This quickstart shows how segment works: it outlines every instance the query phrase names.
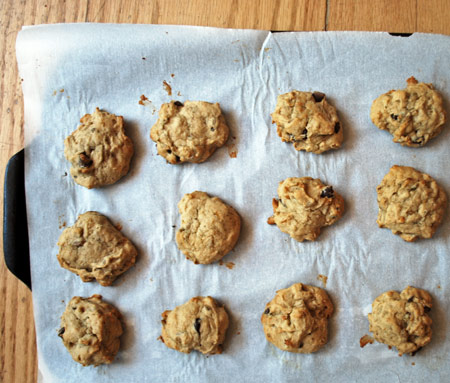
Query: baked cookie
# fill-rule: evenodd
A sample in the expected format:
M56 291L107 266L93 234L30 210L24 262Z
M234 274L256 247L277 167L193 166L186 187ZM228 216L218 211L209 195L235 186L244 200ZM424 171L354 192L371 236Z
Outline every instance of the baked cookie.
M216 197L211 197L204 192L196 191L192 193L184 195L178 204L178 208L181 215L181 225L176 234L176 241L179 248L187 258L197 264L208 264L219 260L232 250L236 243L240 234L241 220L236 210Z
M370 113L371 120L380 129L389 131L393 136L393 141L411 147L419 147L424 145L431 139L440 133L446 120L446 113L443 106L443 101L441 96L434 88L432 84L418 83L414 77L410 77L407 81L407 88L402 90L392 90L380 96L373 102Z
M399 235L404 240L410 242L414 241L418 238L431 238L442 220L444 215L447 203L447 198L445 192L436 182L432 177L411 167L401 166L394 165L385 176L377 188L377 197L379 209L377 222L380 228L388 228L395 234Z
M168 347L184 353L189 353L193 350L197 350L204 354L220 354L229 322L228 316L223 306L219 306L215 300L209 297L194 297L184 304L175 308L173 311L168 310L162 313L162 333L160 340Z
M71 175L76 183L89 189L108 185L114 183L128 173L130 162L134 152L133 144L129 137L126 136L123 126L123 117L108 113L100 110L97 107L93 114L87 114L80 119L81 125L69 136L64 140L65 148L64 152L66 159L70 162L72 166L70 170Z
M344 211L344 201L342 197L334 191L332 186L325 185L318 179L313 179L309 177L301 178L288 178L279 183L278 190L279 199L273 199L272 203L274 214L268 220L268 224L276 224L282 232L286 233L299 242L306 240L314 241L320 233L322 227L331 225L341 217Z
M67 269L80 276L83 282L87 282L96 279L102 286L110 286L118 276L128 270L135 262L137 254L137 250L128 238L115 228L107 218L99 213L90 211L80 215L74 225L65 229L58 240L59 251L57 258L62 268Z
M400 293L393 291L389 291L382 294L376 298L372 305L372 313L368 314L368 318L370 326L369 331L373 332L373 337L379 342L384 343L392 347L396 347L400 356L405 353L414 353L431 341L432 332L431 327L432 321L428 314L432 306L432 300L429 294L423 290L409 286Z
M331 105L327 102L325 94L320 92L307 92L294 91L278 96L275 111L271 114L272 118L272 123L277 123L277 132L283 142L292 142L296 150L302 150L319 154L331 149L336 149L340 147L343 140L343 130L338 118L335 107Z
M318 350L327 343L328 333L328 319L333 312L333 306L326 292L320 288L299 283L296 283L288 288L277 291L275 297L267 304L264 312L261 318L266 339L280 349L286 351L297 353L311 353Z
M172 101L161 106L158 119L151 129L150 137L157 145L158 154L162 156L171 164L177 164L185 162L201 163L210 157L216 149L224 145L228 138L229 133L229 129L226 124L219 105L201 101L186 101L184 104L177 101Z
M89 298L74 297L69 302L61 319L61 326L58 334L74 360L84 366L92 365L97 366L101 364L108 364L112 362L118 351L120 346L120 337L123 332L121 321L122 316L118 310L113 306L102 301L101 295L94 295Z

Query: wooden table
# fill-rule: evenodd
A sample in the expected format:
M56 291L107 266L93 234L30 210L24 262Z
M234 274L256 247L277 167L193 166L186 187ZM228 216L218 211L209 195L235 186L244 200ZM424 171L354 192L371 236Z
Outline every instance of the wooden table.
M0 11L1 92L0 107L1 124L0 133L0 168L3 176L8 159L23 147L23 102L15 55L15 42L17 34L23 25L70 22L180 24L234 28L244 28L274 30L316 31L331 30L355 30L384 31L401 33L422 32L450 34L450 2L445 0L233 0L22 0L1 0ZM35 382L37 377L37 361L31 292L7 270L2 257L0 259L0 382ZM3 201L3 186L0 193ZM3 205L0 211L3 216Z

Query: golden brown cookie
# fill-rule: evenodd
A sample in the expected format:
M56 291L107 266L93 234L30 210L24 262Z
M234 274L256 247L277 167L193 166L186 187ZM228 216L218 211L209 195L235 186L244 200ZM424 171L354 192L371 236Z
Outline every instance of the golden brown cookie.
M268 224L276 224L282 232L286 233L299 242L306 240L314 241L320 233L322 227L331 225L341 217L344 211L344 202L342 197L334 191L332 186L325 185L318 179L313 179L309 177L301 178L288 178L279 183L278 190L279 198L272 201L274 215L268 219Z
M112 362L118 351L120 346L120 337L123 332L121 321L121 314L115 307L102 301L101 295L94 295L89 298L74 297L69 302L61 319L61 326L58 334L74 360L84 366L92 365L97 366L101 364L108 364Z
M414 353L431 341L432 332L431 327L432 321L428 314L432 306L432 300L429 294L424 290L409 286L400 293L393 291L389 291L382 294L376 298L372 305L372 313L368 314L368 319L370 324L369 331L373 332L373 337L379 342L384 343L392 347L396 347L400 355L407 353Z
M216 149L224 145L228 138L229 133L229 129L226 124L219 105L201 101L187 101L183 104L177 101L172 101L161 106L158 119L151 129L150 137L157 145L158 154L162 156L171 164L177 164L185 162L201 163L208 159Z
M329 104L324 93L318 92L307 92L294 91L278 96L275 111L271 114L272 118L272 122L277 124L277 132L283 142L292 142L296 150L303 150L318 154L331 149L336 149L340 147L343 140L343 131L341 123L339 121L335 107Z
M238 239L241 225L241 219L236 210L216 197L211 197L204 192L196 191L192 193L184 195L178 204L178 208L181 215L181 226L176 235L176 241L179 248L187 258L197 264L208 264L217 261L223 257L233 249Z
M393 141L411 147L419 147L424 145L431 139L440 133L446 120L446 113L443 106L443 101L441 95L434 88L432 84L420 83L412 76L407 81L407 88L402 90L392 90L378 97L373 103L371 109L370 116L374 124L380 129L389 131L393 136Z
M57 258L61 266L79 275L83 282L87 282L96 279L102 286L110 286L116 278L134 265L137 255L137 251L133 244L115 227L111 223L107 218L99 213L90 211L80 215L74 225L65 229L59 238L58 245L60 248Z
M288 288L277 291L275 297L267 304L261 319L267 340L283 351L287 351L297 353L311 353L318 350L327 343L328 335L328 319L333 312L334 308L326 292L320 288L299 283L296 283Z
M219 306L215 300L209 297L194 297L184 304L175 308L172 312L169 310L162 313L162 334L160 338L167 347L171 348L184 353L190 353L193 349L206 354L220 354L222 351L222 345L224 341L229 322L227 314L223 306Z
M443 218L447 203L447 198L444 190L436 182L432 177L411 167L394 165L385 176L377 188L377 197L379 208L377 223L382 228L388 228L395 234L399 235L404 240L410 242L414 241L418 238L431 238L437 229Z
M130 162L134 152L133 144L129 137L126 136L123 126L123 117L108 113L100 110L97 107L93 114L87 114L79 120L82 124L69 136L64 141L65 146L64 153L66 158L72 165L70 172L75 182L89 189L103 186L113 184L128 173Z

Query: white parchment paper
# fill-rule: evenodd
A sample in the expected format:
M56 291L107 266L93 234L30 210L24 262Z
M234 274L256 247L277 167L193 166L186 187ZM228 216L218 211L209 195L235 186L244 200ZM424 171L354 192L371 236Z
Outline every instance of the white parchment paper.
M408 165L432 175L450 194L449 131L448 127L424 148L405 148L391 141L391 136L373 126L368 115L372 101L383 92L407 86L405 80L413 74L419 81L432 82L450 101L450 37L417 33L409 37L395 37L385 33L272 33L264 31L210 29L198 27L78 24L28 27L20 32L17 42L17 54L25 101L26 189L31 257L33 294L41 382L197 382L336 381L448 381L450 377L448 325L449 321L450 225L448 215L433 239L409 244L377 225L376 187L393 164ZM89 210L99 211L120 225L139 250L138 263L110 287L84 282L58 265L56 243L64 225L71 226L79 214ZM79 118L97 107L125 117L127 131L136 146L130 173L117 184L91 191L75 184L68 174L70 167L63 154L63 141L78 125ZM266 341L259 321L266 302L273 298L275 291L297 282L324 286L317 278L319 273L328 277L327 290L336 308L330 322L330 335L328 345L312 355L292 354L280 351ZM148 134L161 104L173 99L219 102L232 132L228 147L220 148L206 163L172 166L159 156ZM195 265L179 253L174 238L180 220L176 205L184 193L200 190L219 197L236 208L244 222L238 245L223 261L235 263L233 270L219 264ZM401 290L409 284L426 289L433 295L433 341L414 357L402 356L379 343L360 349L359 338L368 332L367 314L375 297L389 289ZM123 312L126 329L118 356L112 365L84 368L73 361L57 335L61 315L68 301L75 295L89 296L97 292ZM342 219L324 231L316 242L299 243L265 221L272 213L271 201L281 180L293 176L312 176L332 185L345 198L346 212ZM270 119L278 94L292 90L323 91L338 110L346 138L341 149L320 155L295 151L292 146L281 142ZM161 313L183 303L195 295L211 295L226 305L231 321L223 354L208 357L195 352L187 355L171 350L159 341ZM150 100L139 105L140 96L145 95ZM170 97L162 81L173 89Z

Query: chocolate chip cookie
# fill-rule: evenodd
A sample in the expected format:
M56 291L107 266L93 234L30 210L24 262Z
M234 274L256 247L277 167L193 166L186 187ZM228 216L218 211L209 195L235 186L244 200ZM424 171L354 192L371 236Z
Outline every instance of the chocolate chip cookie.
M75 182L89 189L103 186L113 184L128 173L131 159L134 152L133 144L130 138L126 136L123 125L123 117L108 113L100 110L97 107L93 114L87 114L80 119L81 124L72 134L65 139L65 148L64 153L66 158L72 165L70 172Z
M121 313L113 306L103 301L101 295L94 295L89 298L74 297L69 302L61 319L61 326L58 334L74 360L84 366L92 365L97 366L101 364L108 364L112 362L118 351L120 346L120 337L123 332L121 321Z
M434 88L432 84L420 83L412 76L407 81L407 88L402 90L392 90L378 97L372 104L370 115L371 119L376 126L380 129L389 131L393 136L393 141L411 147L420 147L424 145L431 139L440 133L446 120L446 113L443 106L443 101L441 95Z
M229 322L228 316L223 306L219 306L215 300L209 297L194 297L184 304L175 308L173 311L168 310L162 313L162 334L160 338L163 343L168 347L184 353L189 353L194 350L198 351L204 354L220 354L222 351L222 345L224 341Z
M409 286L400 293L393 291L389 291L382 294L376 298L372 305L372 313L368 314L368 319L370 324L369 331L373 332L374 339L380 342L392 347L396 347L400 355L407 353L414 353L431 341L432 331L431 327L432 321L428 314L432 306L432 297L424 290Z
M272 118L272 122L277 124L277 132L283 142L292 142L296 150L302 150L319 154L326 151L339 148L343 140L343 130L336 111L335 107L329 104L324 93L318 92L302 92L294 90L288 93L280 95L278 97L275 111L271 114Z
M377 197L379 208L377 223L382 228L387 228L396 234L406 241L411 242L419 238L431 238L434 234L442 220L444 215L447 203L447 199L446 194L442 187L430 176L411 167L394 165L385 176L377 188Z
M326 292L320 288L299 283L297 283L288 288L277 291L274 299L267 303L264 313L262 315L261 320L267 340L282 350L297 353L311 353L318 350L327 343L328 335L328 319L333 312L334 308Z
M299 242L306 240L314 241L320 233L322 227L331 225L341 217L344 211L344 201L342 197L334 191L332 186L323 184L319 179L313 179L309 177L301 178L288 178L279 183L278 190L279 199L273 199L272 203L274 214L268 220L268 224L276 224L281 231L286 233Z
M229 130L218 103L210 103L202 101L186 101L184 104L177 101L172 101L161 106L158 119L151 129L150 137L157 145L158 154L162 156L171 164L177 164L185 162L201 163L210 157L216 149L224 145L228 138Z
M181 215L181 226L176 235L176 241L179 248L187 258L197 264L208 264L217 261L223 257L233 249L238 239L241 225L241 219L235 209L225 203L217 197L210 197L206 192L196 191L195 192L184 195L178 204L178 208Z
M58 240L59 251L57 258L61 266L80 276L83 282L87 282L96 279L102 286L110 286L116 278L134 265L137 255L137 251L133 244L115 227L111 223L106 217L99 213L90 211L80 215L74 225L65 229Z

